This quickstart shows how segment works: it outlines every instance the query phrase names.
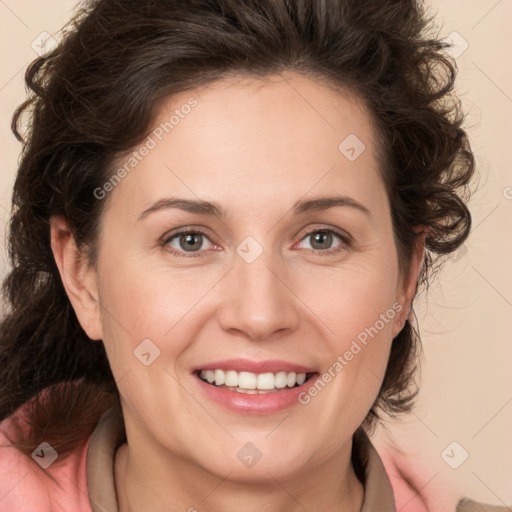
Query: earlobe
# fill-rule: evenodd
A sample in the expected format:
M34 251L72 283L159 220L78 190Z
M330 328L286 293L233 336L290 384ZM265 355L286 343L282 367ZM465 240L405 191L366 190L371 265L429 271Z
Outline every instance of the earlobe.
M51 237L51 246L55 261L64 287L82 328L91 339L98 340L102 339L102 335L99 298L95 273L87 268L87 261L78 250L72 233L63 217L55 216L50 219Z

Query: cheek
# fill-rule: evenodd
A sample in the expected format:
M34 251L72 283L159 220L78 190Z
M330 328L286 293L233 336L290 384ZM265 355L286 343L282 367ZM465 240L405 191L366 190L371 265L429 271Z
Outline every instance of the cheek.
M346 267L323 277L317 274L316 286L301 291L305 303L310 304L315 316L323 321L316 324L321 326L324 336L321 379L325 386L321 383L304 398L304 402L322 395L318 407L326 417L332 417L340 414L339 409L351 410L356 419L355 424L363 419L378 394L386 369L393 336L393 330L402 309L401 304L397 301L396 286L398 278L398 265L387 264L385 260L379 259L365 265ZM394 261L391 257L388 261Z
M163 408L169 404L186 402L180 394L181 388L175 385L176 366L181 360L181 356L195 336L191 328L196 329L199 323L194 315L194 306L212 284L203 287L171 275L163 276L152 270L119 265L109 267L105 266L101 283L102 319L106 352L121 397L131 410L157 418L161 417L170 418L172 413Z
M385 336L391 336L398 308L397 299L398 265L387 263L385 259L370 259L362 264L347 264L336 269L332 268L301 279L298 293L315 315L323 321L330 339L337 340L341 350L348 340L359 338L363 341L369 329L376 335L374 328L377 322L377 330ZM387 261L394 262L391 256Z
M130 370L139 368L140 362L135 359L139 346L148 348L154 359L158 351L163 351L162 341L164 332L168 331L176 321L169 313L179 309L178 295L169 287L166 295L162 296L162 283L155 280L153 276L143 268L130 268L118 259L117 265L105 263L102 269L100 284L101 318L103 329L105 347L116 378L120 376L115 373L125 373Z
M202 272L197 269L171 269L134 262L127 259L123 260L112 258L109 262L105 261L102 271L100 283L101 311L105 346L116 378L130 370L141 371L140 363L136 358L139 353L159 354L160 359L155 359L155 367L165 361L170 370L191 341L195 339L203 324L204 316L211 313L210 309L205 313L205 307L208 303L208 294L219 280L219 275L211 270Z

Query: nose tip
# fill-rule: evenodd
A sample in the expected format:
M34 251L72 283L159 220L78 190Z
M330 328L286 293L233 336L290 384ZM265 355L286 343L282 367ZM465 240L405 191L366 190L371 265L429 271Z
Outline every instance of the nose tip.
M254 262L249 264L244 261L239 261L231 276L230 283L225 283L231 288L222 307L219 319L224 330L242 332L253 341L261 341L277 333L295 329L298 324L299 315L296 310L296 302L288 286L284 284L284 279L276 271L271 269L261 256Z

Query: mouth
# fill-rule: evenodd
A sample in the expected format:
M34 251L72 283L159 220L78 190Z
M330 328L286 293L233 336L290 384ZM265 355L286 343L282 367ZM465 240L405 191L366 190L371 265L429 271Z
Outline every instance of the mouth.
M228 411L244 415L264 415L277 413L298 405L302 406L299 397L321 377L315 367L306 366L293 362L275 359L261 360L238 359L215 360L191 368L191 372L198 385L198 390L205 398Z
M213 387L244 394L265 394L278 393L302 386L312 378L318 374L318 372L302 372L304 373L282 371L274 372L255 373L246 371L225 370L217 367L217 369L199 369L195 371L196 376L202 381Z

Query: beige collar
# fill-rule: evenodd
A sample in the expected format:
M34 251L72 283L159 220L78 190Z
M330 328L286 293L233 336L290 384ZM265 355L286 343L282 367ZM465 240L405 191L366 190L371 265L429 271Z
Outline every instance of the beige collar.
M116 404L104 412L92 434L87 453L87 484L90 503L93 512L118 512L114 481L114 462L116 449L126 441L124 422L120 405ZM365 432L360 427L354 435L354 465L361 464L360 471L364 470L365 475L364 490L364 500L361 512L396 512L392 487L380 458Z

